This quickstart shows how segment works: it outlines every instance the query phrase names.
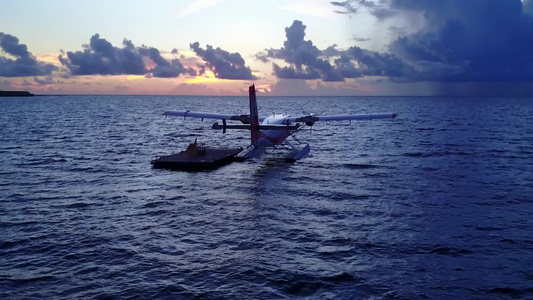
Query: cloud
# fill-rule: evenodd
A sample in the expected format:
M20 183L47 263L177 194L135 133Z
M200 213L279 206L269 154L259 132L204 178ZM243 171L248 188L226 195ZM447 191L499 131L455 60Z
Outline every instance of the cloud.
M308 82L300 80L290 79L284 79L282 78L272 85L270 93L271 95L280 96L315 96L319 95L324 96L352 96L355 94L361 94L368 95L369 91L360 90L368 87L365 83L364 88L362 88L356 84L338 83L331 82L325 83L320 80L316 80L316 82Z
M179 11L181 12L178 13L178 17L182 17L187 15L192 14L204 9L222 2L222 0L193 0L189 5Z
M72 75L142 75L149 74L148 77L174 78L184 74L195 75L196 71L191 68L185 68L178 59L168 61L162 57L158 49L144 46L140 47L136 47L131 40L124 39L122 48L116 47L106 40L96 34L91 37L89 44L83 46L84 51L67 52L65 58L62 53L59 57L59 61L69 69ZM149 59L155 66L152 68L148 68L144 59Z
M0 33L0 47L2 47L3 51L4 51L9 54L16 57L27 57L31 55L28 51L26 45L24 44L19 44L19 40L16 37L9 34Z
M263 52L255 56L265 62L271 59L281 59L290 65L286 67L281 67L273 62L274 75L279 78L294 79L321 79L325 81L343 81L344 79L330 63L329 61L321 58L322 52L309 40L304 40L306 27L300 20L295 20L291 26L285 28L286 38L284 45L281 49L268 49ZM330 47L329 52L335 47Z
M420 30L410 34L402 34L388 45L388 54L380 54L379 60L389 60L388 68L380 67L389 77L393 74L405 81L462 82L533 81L533 21L533 17L529 14L533 9L533 1L507 0L467 0L430 1L426 0L353 0L334 3L335 7L343 7L345 12L357 13L364 9L373 14L379 21L393 16L406 18L414 13L422 16L423 24ZM379 66L376 62L366 61L369 66ZM390 13L380 15L379 10L386 10ZM393 55L386 58L382 55ZM404 72L396 72L403 68Z
M336 13L345 14L351 13L355 13L357 12L357 8L353 6L349 5L349 1L340 2L336 1L331 1L330 3L335 6L337 6L339 10L335 10Z
M239 53L231 53L217 47L216 49L209 45L206 46L206 49L202 49L199 44L198 42L190 44L190 48L200 57L205 61L205 65L199 65L200 69L199 73L204 74L207 67L215 74L216 78L222 79L241 80L255 80L258 78L253 75L251 69L245 66L245 61Z
M175 94L184 95L217 95L221 94L210 88L205 84L195 84L181 83L173 88L170 92Z
M119 93L125 93L129 91L130 87L126 85L118 85L113 88L113 90L114 92Z
M274 63L273 65L274 73L278 78L297 79L303 79L307 80L316 79L320 78L320 73L316 70L311 68L306 70L300 69L296 69L292 67L281 67Z
M375 16L377 19L382 20L395 16L397 13L397 11L389 7L389 2L392 0L347 0L342 2L334 1L329 3L335 6L338 10L334 11L341 14L354 14L363 11L365 11Z
M51 75L52 72L58 68L51 64L47 64L37 61L35 57L29 52L25 44L20 44L18 38L14 36L0 32L0 50L1 50L11 56L15 57L17 59L12 59L5 57L0 57L0 76L5 77L15 77L38 76L42 76Z
M34 77L34 81L40 85L48 85L56 83L53 80L52 76L49 76L42 79L37 78L39 77Z
M91 37L89 44L83 46L85 50L73 52L69 51L66 54L66 58L61 55L59 57L60 62L68 68L73 75L116 75L131 74L142 75L148 72L144 63L141 55L138 50L131 41L124 39L123 44L123 48L114 47L111 43L100 37L98 33Z
M313 90L303 81L299 80L285 79L281 78L276 84L272 85L271 92L273 95L284 96L293 96L298 95L302 96L313 95Z
M8 80L0 80L0 90L8 90L12 89L11 82Z
M412 79L426 79L430 80L462 82L469 81L533 81L533 42L533 17L524 13L522 3L518 0L496 0L489 3L481 0L460 1L456 0L438 1L403 0L390 3L397 9L421 11L426 21L427 29L396 39L389 47L390 51L415 67L420 72Z
M160 53L158 49L150 47L140 47L139 51L141 55L149 57L156 65L156 66L148 71L152 73L152 77L170 78L174 78L179 76L182 74L188 74L192 76L196 75L196 70L189 68L185 68L178 59L172 59L170 62L163 58ZM175 49L177 54L176 48L172 51L173 55Z
M305 31L306 27L300 20L295 20L290 27L285 28L286 36L286 40L283 47L279 49L268 49L257 54L256 57L264 62L275 60L282 60L289 65L282 67L273 62L273 67L274 75L279 78L292 79L303 79L307 80L320 79L325 82L343 81L347 78L357 78L365 76L377 76L400 77L412 71L410 67L406 65L394 55L386 53L380 53L361 49L355 45L346 50L338 50L335 44L322 51L315 46L311 40L305 40Z
M533 15L533 0L524 0L523 2L523 6L524 12L528 14Z
M370 38L366 38L354 36L353 39L354 41L359 42L365 42L370 41Z

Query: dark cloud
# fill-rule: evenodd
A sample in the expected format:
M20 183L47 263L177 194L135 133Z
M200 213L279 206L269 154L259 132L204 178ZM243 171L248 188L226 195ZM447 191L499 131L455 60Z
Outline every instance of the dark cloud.
M449 0L443 1L431 0L377 0L373 1L351 0L333 3L336 9L343 7L346 12L355 13L365 9L381 20L394 16L406 16L413 13L421 15L424 23L421 30L408 34L398 32L400 36L388 45L388 54L375 54L360 60L367 67L358 68L363 75L378 74L412 82L421 81L460 83L478 83L478 87L455 89L455 90L473 92L487 86L482 82L516 82L517 84L502 84L498 86L504 89L528 90L519 82L533 82L533 15L533 1L507 0ZM344 68L350 70L348 63ZM444 90L438 87L434 90Z
M29 52L25 44L20 44L18 38L14 36L0 32L0 50L16 58L15 60L4 57L0 57L0 76L5 77L44 76L49 75L58 68L54 66L55 65L38 62L34 56Z
M359 42L363 42L370 41L370 38L366 38L358 37L354 36L353 39L354 41Z
M338 46L335 44L333 45L328 47L324 50L322 52L323 55L327 57L331 57L341 55L343 52L339 50L336 47Z
M7 53L16 57L27 57L31 55L27 50L27 46L24 44L19 44L19 41L16 37L9 34L0 33L0 47Z
M301 21L295 20L290 27L285 28L286 38L284 45L281 49L268 49L263 52L255 56L265 62L271 59L279 59L283 60L291 66L285 67L281 67L274 63L273 65L274 73L278 78L297 79L321 79L325 81L343 81L344 79L336 69L331 65L329 61L321 58L322 52L309 40L305 40L305 31L306 27ZM331 46L326 50L330 53L336 51L335 47Z
M281 67L277 64L273 63L274 75L279 78L294 79L320 79L326 82L339 81L343 81L347 78L356 78L366 76L377 76L400 77L412 71L410 67L405 65L402 61L392 54L385 54L364 50L356 46L352 47L347 50L338 50L335 45L329 47L323 51L319 50L310 40L305 40L305 26L301 21L295 20L291 26L286 28L286 40L282 49L268 49L256 55L257 58L265 62L276 59L285 61L289 66Z
M524 12L528 14L533 15L533 0L524 0L523 2L523 6Z
M274 73L278 78L297 79L306 79L304 80L318 79L321 77L320 73L316 70L311 68L306 70L300 69L299 70L291 67L281 67L274 63L273 65Z
M195 76L197 72L191 68L185 68L178 59L172 59L171 62L164 65L159 65L152 69L151 70L154 77L169 78L174 78L179 76L182 74L187 74L191 76Z
M330 3L335 6L339 7L340 10L335 10L336 13L344 14L351 13L356 13L357 11L355 8L348 5L348 1L341 2L335 1L331 1Z
M348 49L345 53L357 62L359 71L365 76L401 77L408 76L414 72L414 70L393 54L376 52L362 49L356 46L355 46Z
M73 52L69 51L66 54L66 58L61 55L59 57L60 62L68 68L73 75L114 75L133 74L142 75L148 72L144 63L141 55L130 40L124 39L123 44L123 48L114 47L111 43L100 37L98 33L92 36L88 45L84 45L85 50Z
M387 19L396 15L397 13L397 11L385 8L379 7L371 10L371 14L375 16L377 19L382 20Z
M123 40L123 44L125 48L132 50L136 49L135 48L135 46L132 41L125 38ZM96 35L98 35L97 33ZM110 43L109 45L111 45Z
M183 74L196 75L196 70L189 68L185 68L178 59L168 61L162 57L158 49L144 46L140 47L136 47L131 40L124 39L122 48L116 47L106 40L96 34L92 36L88 45L84 45L84 51L67 52L65 58L62 54L59 57L60 62L68 68L72 75L122 75L126 74L139 75L149 74L149 77L155 77L172 78L177 77ZM147 68L144 59L145 57L150 59L156 65L152 68Z
M280 50L274 49L265 49L265 50L256 54L255 57L265 63L266 63L270 62L272 58L277 58L281 56L278 54Z
M38 78L39 77L34 77L34 81L39 84L42 85L48 85L56 83L53 80L52 76L49 76L42 79Z
M0 90L9 90L13 87L11 87L11 82L7 80L0 80Z
M169 62L162 57L158 49L154 48L140 47L139 52L144 56L148 56L157 66L149 70L153 77L172 78L178 77L182 74L188 74L192 76L196 75L196 70L189 68L185 68L178 59L174 59Z
M363 75L362 71L354 65L349 55L341 55L339 58L335 59L335 66L336 64L338 70L343 77L348 78L355 78L362 77Z
M533 81L533 18L529 15L524 13L522 4L520 0L494 0L489 2L482 0L461 1L457 0L440 1L396 0L391 3L395 9L417 10L423 13L430 30L420 31L413 34L401 37L391 43L389 50L420 70L414 79L421 79L462 82L467 81Z
M397 11L389 7L389 2L392 0L348 0L341 2L329 2L337 8L335 12L342 14L354 14L361 11L366 11L373 15L378 19L381 20L392 17L397 14Z
M202 49L199 44L199 41L194 43L190 44L190 48L200 57L205 61L205 65L200 65L200 74L205 73L205 69L208 68L214 73L216 77L222 79L245 80L254 80L258 78L253 75L251 69L245 66L245 62L239 53L231 53L217 47L216 49L209 45L206 46L206 49Z

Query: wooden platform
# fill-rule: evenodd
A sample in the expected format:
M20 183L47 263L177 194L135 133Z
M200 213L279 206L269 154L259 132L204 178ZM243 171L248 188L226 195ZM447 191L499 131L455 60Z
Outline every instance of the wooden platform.
M151 162L154 168L162 168L175 170L192 171L211 170L234 161L234 157L244 149L240 148L233 149L223 148L205 148L205 151L203 151L196 156L191 156L187 154L187 151L183 151L179 153L161 157Z

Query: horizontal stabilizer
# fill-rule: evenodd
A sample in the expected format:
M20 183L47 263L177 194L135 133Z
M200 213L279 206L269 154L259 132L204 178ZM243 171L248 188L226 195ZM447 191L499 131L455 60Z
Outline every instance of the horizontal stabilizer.
M376 113L372 114L352 114L336 115L316 116L312 115L301 117L295 117L297 118L292 117L287 120L290 122L298 122L313 123L319 121L331 121L354 120L362 120L383 119L387 119L394 118L398 115L395 113Z
M294 125L259 125L258 128L260 130L296 130L300 127L299 123ZM226 125L222 124L222 125L217 122L215 122L212 127L212 129L242 129L251 130L251 125Z
M365 114L343 115L337 115L323 116L319 116L317 117L319 121L330 121L351 120L363 120L380 119L384 119L395 118L397 114L391 113L375 113L371 114Z

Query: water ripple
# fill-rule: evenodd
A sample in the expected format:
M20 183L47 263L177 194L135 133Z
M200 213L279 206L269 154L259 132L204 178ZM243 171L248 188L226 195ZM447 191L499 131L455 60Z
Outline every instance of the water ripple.
M0 185L0 299L71 299L75 298L146 299L442 299L468 298L479 299L532 298L531 279L533 279L531 200L533 189L532 136L533 108L531 99L364 98L335 97L325 98L261 98L262 111L282 110L297 116L303 106L329 114L366 111L398 111L397 120L315 125L312 131L301 131L298 138L311 144L311 156L291 165L284 162L283 153L272 152L265 158L229 165L209 172L191 173L152 169L149 162L156 157L179 151L195 138L210 145L246 146L246 133L231 131L224 135L209 129L210 124L196 120L160 117L163 110L188 107L193 100L197 110L228 112L238 111L247 104L245 97L156 97L68 96L60 97L35 97L28 102L10 98L3 102Z

